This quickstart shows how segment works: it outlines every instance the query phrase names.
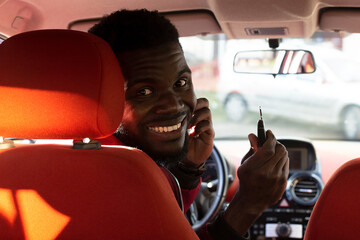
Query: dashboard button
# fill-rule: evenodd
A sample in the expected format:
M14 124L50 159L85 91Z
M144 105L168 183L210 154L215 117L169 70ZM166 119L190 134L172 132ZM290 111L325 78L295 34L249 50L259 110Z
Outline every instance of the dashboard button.
M280 223L282 224L278 224L278 226L276 228L276 233L277 233L279 237L284 237L282 238L289 237L291 233L291 228L288 224Z

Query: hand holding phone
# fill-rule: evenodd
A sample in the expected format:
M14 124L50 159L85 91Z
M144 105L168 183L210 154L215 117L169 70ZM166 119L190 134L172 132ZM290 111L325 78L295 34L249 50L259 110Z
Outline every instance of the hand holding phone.
M264 143L266 139L266 134L264 126L264 122L262 117L262 113L261 106L259 106L260 114L260 118L257 125L258 144L258 147L261 147Z

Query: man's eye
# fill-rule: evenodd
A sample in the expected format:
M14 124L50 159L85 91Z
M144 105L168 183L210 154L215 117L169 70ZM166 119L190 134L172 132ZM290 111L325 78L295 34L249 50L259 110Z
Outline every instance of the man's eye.
M146 96L152 93L152 90L148 88L143 88L145 89L142 89L138 91L138 95L142 96Z
M181 79L179 80L175 83L176 88L177 87L182 87L186 85L187 84L187 80L185 79Z

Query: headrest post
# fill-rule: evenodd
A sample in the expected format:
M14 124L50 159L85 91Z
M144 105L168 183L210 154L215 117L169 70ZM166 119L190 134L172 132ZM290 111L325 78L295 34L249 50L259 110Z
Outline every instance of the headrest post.
M6 149L15 147L14 143L13 141L9 139L4 139L1 135L0 138L0 149Z
M101 149L101 145L99 141L95 140L91 140L90 138L84 138L83 140L75 141L74 140L73 149L86 150L96 150Z

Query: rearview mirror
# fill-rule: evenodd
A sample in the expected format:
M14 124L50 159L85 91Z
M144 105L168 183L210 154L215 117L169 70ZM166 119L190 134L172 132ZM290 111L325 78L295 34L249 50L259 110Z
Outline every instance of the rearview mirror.
M313 55L310 51L302 50L263 50L261 51L245 51L239 52L235 55L234 64L233 68L235 72L240 73L247 73L270 74L276 75L279 74L292 74L313 73L315 70L315 64Z

